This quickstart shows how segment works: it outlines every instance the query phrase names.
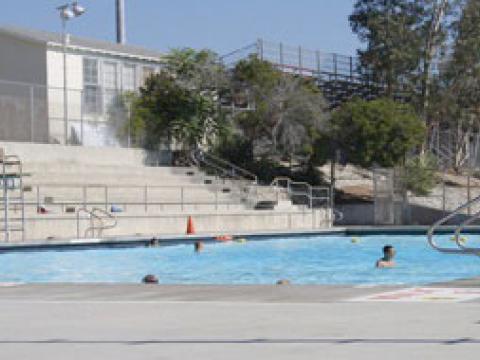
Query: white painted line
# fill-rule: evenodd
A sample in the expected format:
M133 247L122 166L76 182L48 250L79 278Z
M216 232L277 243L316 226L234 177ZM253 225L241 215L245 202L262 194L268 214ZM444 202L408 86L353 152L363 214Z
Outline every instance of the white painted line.
M347 301L360 302L461 302L468 301L480 298L480 289L464 288L441 288L419 287L412 288L409 288L375 294L354 298Z
M0 287L12 287L20 285L22 285L22 283L8 282L0 282Z

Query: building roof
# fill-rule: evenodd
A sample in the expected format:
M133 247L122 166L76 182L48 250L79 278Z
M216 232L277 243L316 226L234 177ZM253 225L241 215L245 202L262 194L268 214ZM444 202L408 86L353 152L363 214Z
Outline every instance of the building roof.
M147 58L151 60L156 60L160 61L163 56L160 52L130 45L116 43L102 40L92 39L74 36L69 36L69 47L74 47L103 52L142 58ZM20 39L48 45L58 46L62 46L63 42L63 38L61 33L56 33L38 30L29 29L10 26L2 26L0 29L0 34L6 34Z

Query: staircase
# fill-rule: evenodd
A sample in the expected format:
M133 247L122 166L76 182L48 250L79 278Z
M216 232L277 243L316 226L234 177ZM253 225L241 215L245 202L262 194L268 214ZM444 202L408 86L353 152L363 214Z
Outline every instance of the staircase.
M238 189L238 194L242 194L240 200L248 206L256 210L268 209L272 210L293 208L299 210L304 210L322 207L329 207L330 201L329 188L325 187L315 187L305 182L296 182L287 177L278 177L274 179L270 185L260 185L256 175L212 154L197 149L192 152L191 156L193 164L207 173L214 176L217 183L228 184Z
M0 147L4 147L21 158L21 169L6 168L1 191L9 190L7 225L8 232L4 232L5 214L2 207L2 223L0 227L5 241L17 242L26 239L86 238L108 236L184 234L187 216L193 216L198 232L209 233L215 232L228 233L251 231L308 230L331 226L331 215L326 202L316 204L319 200L307 200L311 195L310 191L300 197L293 182L289 185L279 180L272 184L260 185L255 175L211 154L203 153L190 154L192 166L174 167L145 165L148 154L138 149L89 148L47 144L1 143ZM14 194L8 185L10 174L20 174L15 183L16 203L12 203Z

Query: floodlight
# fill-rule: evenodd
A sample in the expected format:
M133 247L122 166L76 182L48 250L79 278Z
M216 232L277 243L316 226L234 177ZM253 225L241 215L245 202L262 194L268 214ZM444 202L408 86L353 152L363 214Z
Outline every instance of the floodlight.
M68 5L63 5L65 6L58 7L59 12L60 16L63 20L68 20L74 17L75 17L75 15L73 11L69 9Z
M85 13L86 9L82 6L77 3L78 2L73 2L72 5L72 10L75 16L80 16Z

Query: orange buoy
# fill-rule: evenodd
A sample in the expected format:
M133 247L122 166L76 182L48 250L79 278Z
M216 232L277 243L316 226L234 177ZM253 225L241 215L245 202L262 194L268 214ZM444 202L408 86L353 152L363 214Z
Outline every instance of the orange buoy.
M188 217L186 233L187 235L191 235L195 234L195 230L192 217L190 216Z

